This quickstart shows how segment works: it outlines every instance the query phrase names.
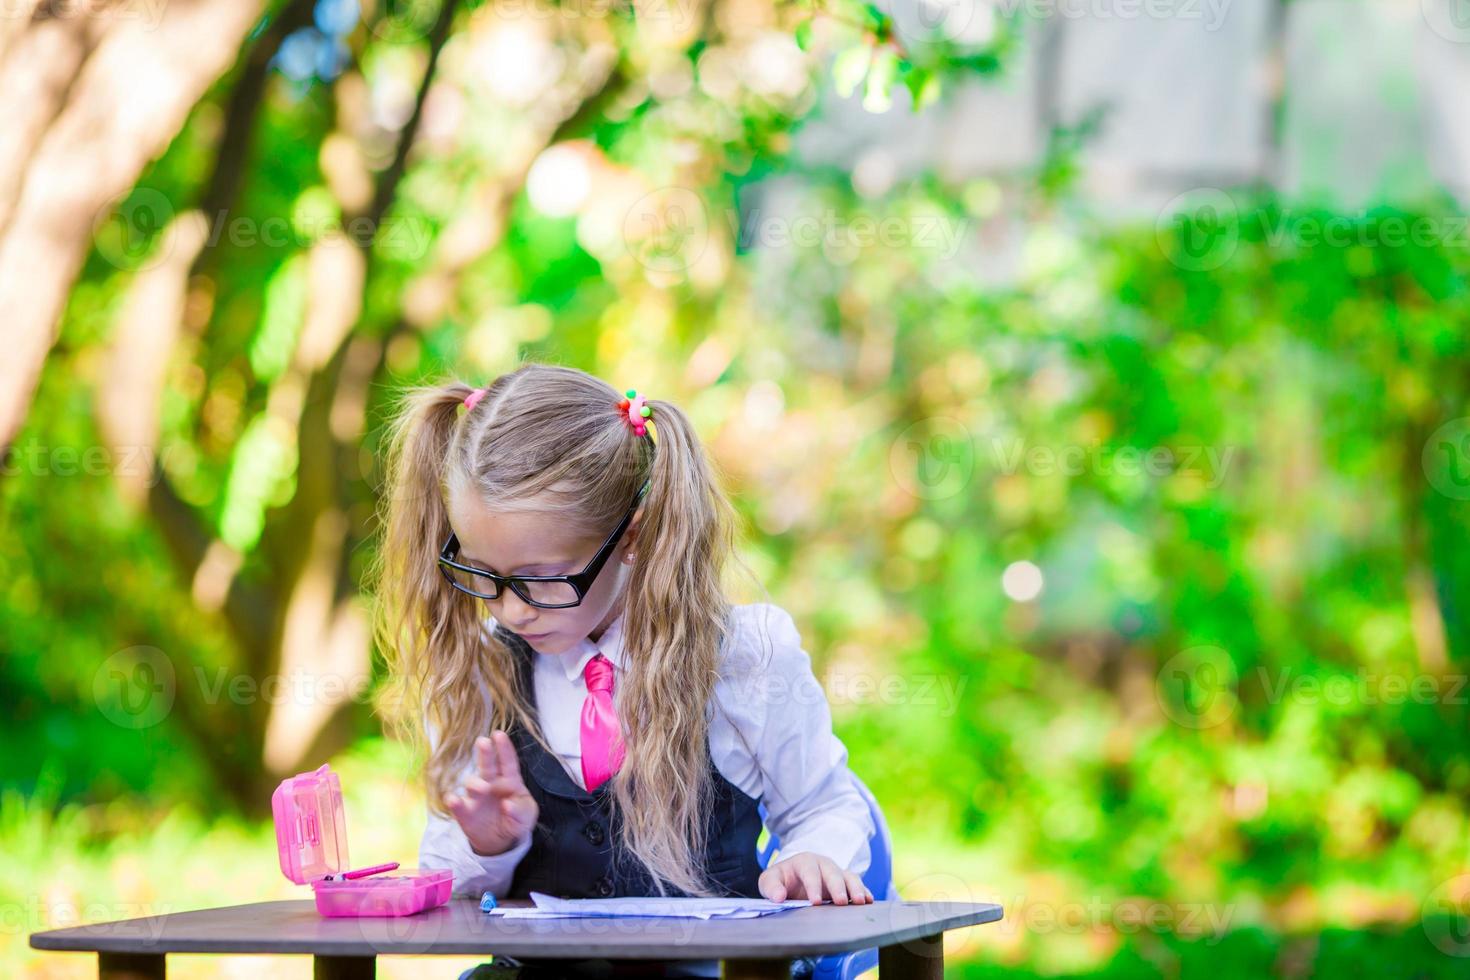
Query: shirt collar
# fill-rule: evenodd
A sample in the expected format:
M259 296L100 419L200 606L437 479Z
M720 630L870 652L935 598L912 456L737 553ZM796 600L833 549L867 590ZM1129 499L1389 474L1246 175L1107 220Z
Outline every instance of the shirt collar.
M587 663L595 656L600 653L610 661L616 669L622 669L625 665L623 652L622 633L624 615L621 611L616 618L606 627L598 641L594 642L590 638L584 637L577 646L559 656L568 681L575 681L581 677Z
M594 642L585 636L578 645L559 655L542 654L545 656L554 656L559 660L568 680L574 682L582 675L587 663L600 652L619 670L625 667L622 634L624 622L624 612L620 612L606 628L598 641ZM488 619L492 633L497 621L491 615Z

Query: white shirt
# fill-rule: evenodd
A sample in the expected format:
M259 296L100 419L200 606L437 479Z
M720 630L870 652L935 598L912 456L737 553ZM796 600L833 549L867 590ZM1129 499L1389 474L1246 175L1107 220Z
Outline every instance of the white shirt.
M840 867L861 874L869 866L869 842L875 831L867 803L852 782L845 746L832 732L829 706L790 614L772 604L750 604L732 608L732 628L721 650L720 674L713 690L709 730L709 752L720 774L747 795L766 803L767 825L781 840L780 858L808 851L831 859ZM539 719L548 742L574 781L581 787L579 716L586 693L583 666L599 652L615 665L614 685L629 662L621 644L623 619L620 615L595 643L586 638L564 654L536 654L533 677ZM452 869L455 894L478 898L486 890L500 897L508 893L516 866L531 847L529 834L507 852L488 857L475 854L455 818L430 812L420 851L420 867ZM461 771L460 782L473 772L473 759Z

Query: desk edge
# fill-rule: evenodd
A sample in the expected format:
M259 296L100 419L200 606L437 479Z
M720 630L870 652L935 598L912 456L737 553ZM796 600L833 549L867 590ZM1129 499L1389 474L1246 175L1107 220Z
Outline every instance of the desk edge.
M642 948L625 945L602 946L594 942L582 942L573 955L561 956L547 952L542 943L523 944L515 937L483 942L439 941L417 944L406 942L399 948L380 949L365 940L319 941L267 940L249 944L252 948L243 950L239 942L207 939L151 940L133 937L88 935L84 931L92 926L78 926L29 934L29 944L32 949L51 952L93 952L163 954L392 956L397 955L495 955L557 959L583 958L696 960L749 958L754 954L776 958L831 955L878 946L898 945L922 936L996 922L1003 918L1003 906L977 902L971 911L949 915L931 923L914 924L894 931L878 939L858 939L836 944L786 943L764 947L726 946L717 943L685 944L663 948L654 943Z

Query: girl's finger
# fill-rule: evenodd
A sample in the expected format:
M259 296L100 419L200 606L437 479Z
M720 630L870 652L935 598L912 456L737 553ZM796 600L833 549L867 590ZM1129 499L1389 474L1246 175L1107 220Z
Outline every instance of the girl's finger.
M495 797L504 798L513 798L528 795L527 791L523 783L517 779L501 776L489 782L489 793Z
M493 734L495 751L498 761L499 775L512 779L518 783L522 782L521 770L514 746L510 738L505 732L498 730Z
M506 795L501 798L500 805L500 811L503 818L516 823L521 823L524 815L521 811L524 805L520 797L513 795Z
M767 869L758 877L758 892L769 901L781 902L786 899L787 890L782 879L782 872L778 869Z
M492 783L477 776L471 776L466 778L462 788L462 794L467 801L474 800L493 795Z
M850 901L854 904L864 904L867 900L867 891L857 874L850 872L845 872L844 877Z
M799 872L801 882L805 893L804 897L814 905L823 903L824 897L822 882L822 877L820 867L813 862Z
M474 745L474 752L477 774L487 781L499 775L498 764L495 751L490 739L482 736L476 738Z
M818 867L823 877L823 883L833 903L837 905L847 905L849 900L849 894L843 872L834 864L819 862Z

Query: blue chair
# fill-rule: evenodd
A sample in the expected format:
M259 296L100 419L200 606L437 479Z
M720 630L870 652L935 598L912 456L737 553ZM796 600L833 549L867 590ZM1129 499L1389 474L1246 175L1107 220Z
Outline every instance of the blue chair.
M899 896L893 880L891 838L879 804L864 783L854 774L852 778L857 788L867 802L875 828L875 835L870 841L870 861L867 869L861 877L864 884L878 901L897 900ZM853 980L861 974L878 966L878 949L871 948L819 958L813 976L814 980ZM764 868L780 845L776 835L767 828L767 842L758 851L759 864ZM767 815L764 802L758 808L764 823Z

